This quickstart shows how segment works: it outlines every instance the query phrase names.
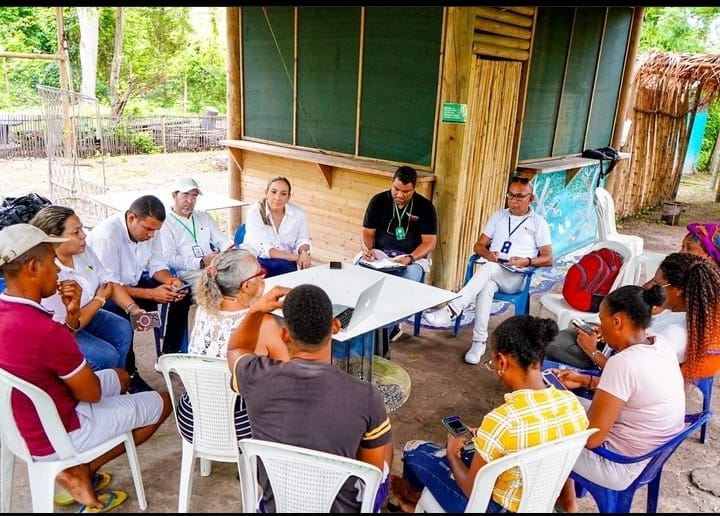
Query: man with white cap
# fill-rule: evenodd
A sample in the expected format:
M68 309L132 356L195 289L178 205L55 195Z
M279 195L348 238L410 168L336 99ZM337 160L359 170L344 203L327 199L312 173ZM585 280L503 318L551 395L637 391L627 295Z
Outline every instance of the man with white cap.
M174 271L179 278L193 286L202 269L210 265L214 257L220 252L234 246L234 242L223 232L210 214L204 211L195 209L198 198L202 193L197 182L188 176L176 180L172 190L173 205L159 234L162 244L164 260ZM184 298L168 306L168 327L175 326L183 329L182 341L187 342L188 316L192 297L190 293ZM163 342L162 353L175 353L181 350L181 340L164 338Z
M80 320L80 293L75 282L58 282L59 269L55 262L54 244L65 242L67 238L49 236L40 229L30 224L20 223L0 229L0 271L8 287L0 296L0 368L45 390L51 397L73 445L81 453L115 436L132 431L137 445L151 437L173 410L169 394L152 391L126 395L131 379L123 369L105 369L95 372L90 368L77 344L73 332ZM127 493L116 490L97 494L98 472L100 466L124 453L124 447L119 446L90 462L69 467L58 474L56 480L67 492L67 496L83 505L81 512L99 512L117 507L127 499ZM37 457L56 456L53 446L44 432L32 402L20 396L12 402L13 416L31 454ZM40 303L42 298L51 296L58 289L69 317L65 324L53 320L52 315Z

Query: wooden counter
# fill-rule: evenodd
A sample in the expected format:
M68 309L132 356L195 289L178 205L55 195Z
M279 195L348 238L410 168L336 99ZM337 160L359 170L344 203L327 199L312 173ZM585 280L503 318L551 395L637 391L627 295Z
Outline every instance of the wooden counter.
M355 158L296 148L244 140L221 140L220 144L226 146L238 167L242 170L244 152L260 153L277 157L313 163L317 166L328 188L332 188L333 171L339 168L361 173L391 178L398 167L387 163L374 160ZM432 172L418 171L416 191L432 201L432 192L435 176Z

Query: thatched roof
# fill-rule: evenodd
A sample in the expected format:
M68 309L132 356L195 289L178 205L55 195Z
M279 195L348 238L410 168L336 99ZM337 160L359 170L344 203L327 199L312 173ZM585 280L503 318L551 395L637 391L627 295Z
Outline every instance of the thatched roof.
M664 94L656 96L657 100L672 92L681 97L700 88L700 95L697 108L703 109L720 93L720 54L700 54L657 52L651 52L639 56L637 60L635 81L639 88L653 90ZM675 115L684 115L686 111L682 110ZM652 106L642 106L650 111ZM662 102L666 107L668 102Z

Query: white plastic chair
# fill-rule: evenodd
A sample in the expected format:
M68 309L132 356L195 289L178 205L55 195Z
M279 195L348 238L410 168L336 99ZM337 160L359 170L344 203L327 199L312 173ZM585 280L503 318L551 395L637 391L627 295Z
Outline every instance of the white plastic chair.
M640 254L632 257L626 267L624 267L622 277L620 282L620 286L627 285L642 285L653 278L659 266L667 255L662 253L645 251Z
M200 458L200 476L209 476L211 472L211 461L228 462L236 462L240 473L238 443L234 423L234 408L237 396L230 386L230 373L226 359L192 354L174 353L161 355L158 359L158 365L164 377L168 390L171 394L176 423L182 442L181 470L178 503L178 513L188 513L193 481L193 469L196 458ZM172 374L177 374L189 396L193 414L193 443L186 441L180 433L176 410L177 403L172 383Z
M577 317L590 322L599 322L599 317L598 313L579 310L570 306L565 300L562 293L549 292L539 296L539 301L542 307L555 314L557 319L557 323L560 329L567 328L573 318ZM606 240L593 243L592 249L609 248L616 250L623 256L623 264L610 290L611 291L622 285L623 277L632 257L632 251L625 245L617 241L611 240Z
M644 241L642 237L633 235L619 233L616 226L614 201L610 193L605 189L601 187L597 187L594 194L597 222L597 240L611 240L621 242L630 248L633 256L643 253Z
M472 491L464 513L484 513L491 498L493 489L497 479L502 473L514 467L519 467L522 475L522 495L517 513L553 513L556 500L589 436L598 430L595 427L584 431L510 454L490 462L483 466L476 475ZM415 509L415 513L442 513L446 512L426 487L422 492Z
M252 504L252 500L258 501L261 493L257 477L257 459L261 459L271 484L276 513L329 513L336 496L348 477L359 477L364 483L360 513L371 513L382 478L382 473L377 467L362 461L302 447L250 438L239 440L241 450L242 480L243 500L247 501L244 512L256 512L257 503Z
M0 440L2 444L0 451L0 512L9 513L12 489L14 460L16 456L26 463L31 493L33 512L54 512L55 477L63 470L82 463L88 463L120 444L124 444L134 483L139 507L142 511L148 508L135 443L131 432L124 433L84 452L79 452L74 448L59 416L55 404L46 391L0 368L0 404L3 408L3 415L0 419ZM42 426L58 457L56 460L38 461L31 455L11 413L11 395L14 390L20 391L30 399L39 415Z

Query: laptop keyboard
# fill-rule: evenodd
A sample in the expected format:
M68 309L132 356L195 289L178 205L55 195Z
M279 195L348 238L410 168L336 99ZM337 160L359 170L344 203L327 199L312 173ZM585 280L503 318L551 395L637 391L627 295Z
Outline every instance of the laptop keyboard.
M348 307L338 314L336 317L341 323L342 329L346 329L352 317L353 311L354 313L354 308Z

